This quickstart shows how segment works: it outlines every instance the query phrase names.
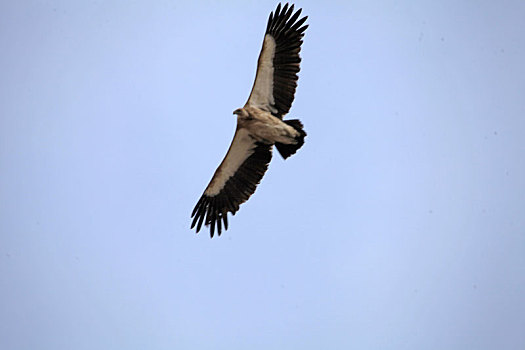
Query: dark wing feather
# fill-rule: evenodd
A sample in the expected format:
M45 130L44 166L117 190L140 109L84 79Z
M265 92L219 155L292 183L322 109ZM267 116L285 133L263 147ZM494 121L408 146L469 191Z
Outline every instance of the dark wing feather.
M228 221L227 216L228 212L234 214L239 210L239 206L250 198L256 189L267 169L272 156L271 150L272 146L254 141L245 129L238 129L228 152L223 161L216 171L210 183L197 203L191 215L192 219L191 229L196 226L196 233L200 231L203 223L210 228L210 236L213 238L216 228L219 236L223 229L228 229Z
M281 118L289 111L293 102L298 80L297 74L300 70L300 53L304 32L309 25L303 25L308 17L299 18L302 8L294 13L294 4L289 7L287 3L282 9L280 3L273 14L273 11L269 17L262 49L259 58L255 82L246 106L254 106L270 112L275 116Z

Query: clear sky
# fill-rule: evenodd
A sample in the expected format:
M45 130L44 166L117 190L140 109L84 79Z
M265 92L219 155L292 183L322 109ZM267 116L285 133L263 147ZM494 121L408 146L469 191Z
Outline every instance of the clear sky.
M190 213L228 148L236 125L232 111L244 104L250 91L267 18L276 1L1 1L0 11L0 348L8 350L46 349L525 349L525 1L445 1L302 1L297 3L309 17L298 89L290 117L302 119L308 134L304 148L285 162L276 154L255 194L230 221L230 229L217 239L190 231Z

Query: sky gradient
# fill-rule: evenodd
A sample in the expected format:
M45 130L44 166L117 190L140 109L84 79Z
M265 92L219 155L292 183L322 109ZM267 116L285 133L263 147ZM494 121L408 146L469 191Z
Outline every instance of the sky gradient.
M297 93L289 118L301 118L309 135L302 150L284 162L277 152L254 196L229 220L230 229L211 240L206 229L197 235L190 228L190 213L230 144L236 124L232 111L245 103L251 88L268 15L277 6L275 1L134 1L91 2L3 1L0 6L0 349L521 349L525 347L525 51L525 2L389 1L297 2L309 19L302 52L303 61Z

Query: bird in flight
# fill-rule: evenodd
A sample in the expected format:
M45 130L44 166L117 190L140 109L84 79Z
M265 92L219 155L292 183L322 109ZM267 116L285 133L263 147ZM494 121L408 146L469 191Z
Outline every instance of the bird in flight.
M252 195L267 169L272 156L273 144L284 159L294 154L303 145L306 134L299 119L283 120L283 116L289 112L293 101L300 69L300 52L304 33L308 26L304 24L306 16L299 19L302 9L297 10L294 14L294 5L281 7L280 2L274 12L270 13L262 47L259 57L255 81L248 99L244 107L236 109L232 114L237 115L237 126L232 142L224 159L215 172L210 182L194 208L191 216L193 220L191 226L198 233L203 223L210 228L210 236L213 237L216 228L219 236L223 228L228 229L228 211L234 215L239 209L240 204L244 203Z

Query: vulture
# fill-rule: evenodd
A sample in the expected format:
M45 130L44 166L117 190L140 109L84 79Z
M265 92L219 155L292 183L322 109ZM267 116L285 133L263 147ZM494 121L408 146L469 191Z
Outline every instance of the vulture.
M213 239L214 231L219 234L228 228L228 213L235 215L239 208L254 192L268 168L272 155L273 145L285 160L303 146L306 133L303 129L303 124L297 119L283 120L284 115L288 113L294 100L301 60L300 53L304 33L309 25L304 25L307 16L300 18L301 8L294 13L294 5L281 7L280 2L274 11L270 13L258 62L255 81L248 99L244 106L235 110L233 114L237 116L237 127L231 144L224 159L215 172L210 182L192 211L191 230L196 226L196 234L204 224L210 228L210 235Z

